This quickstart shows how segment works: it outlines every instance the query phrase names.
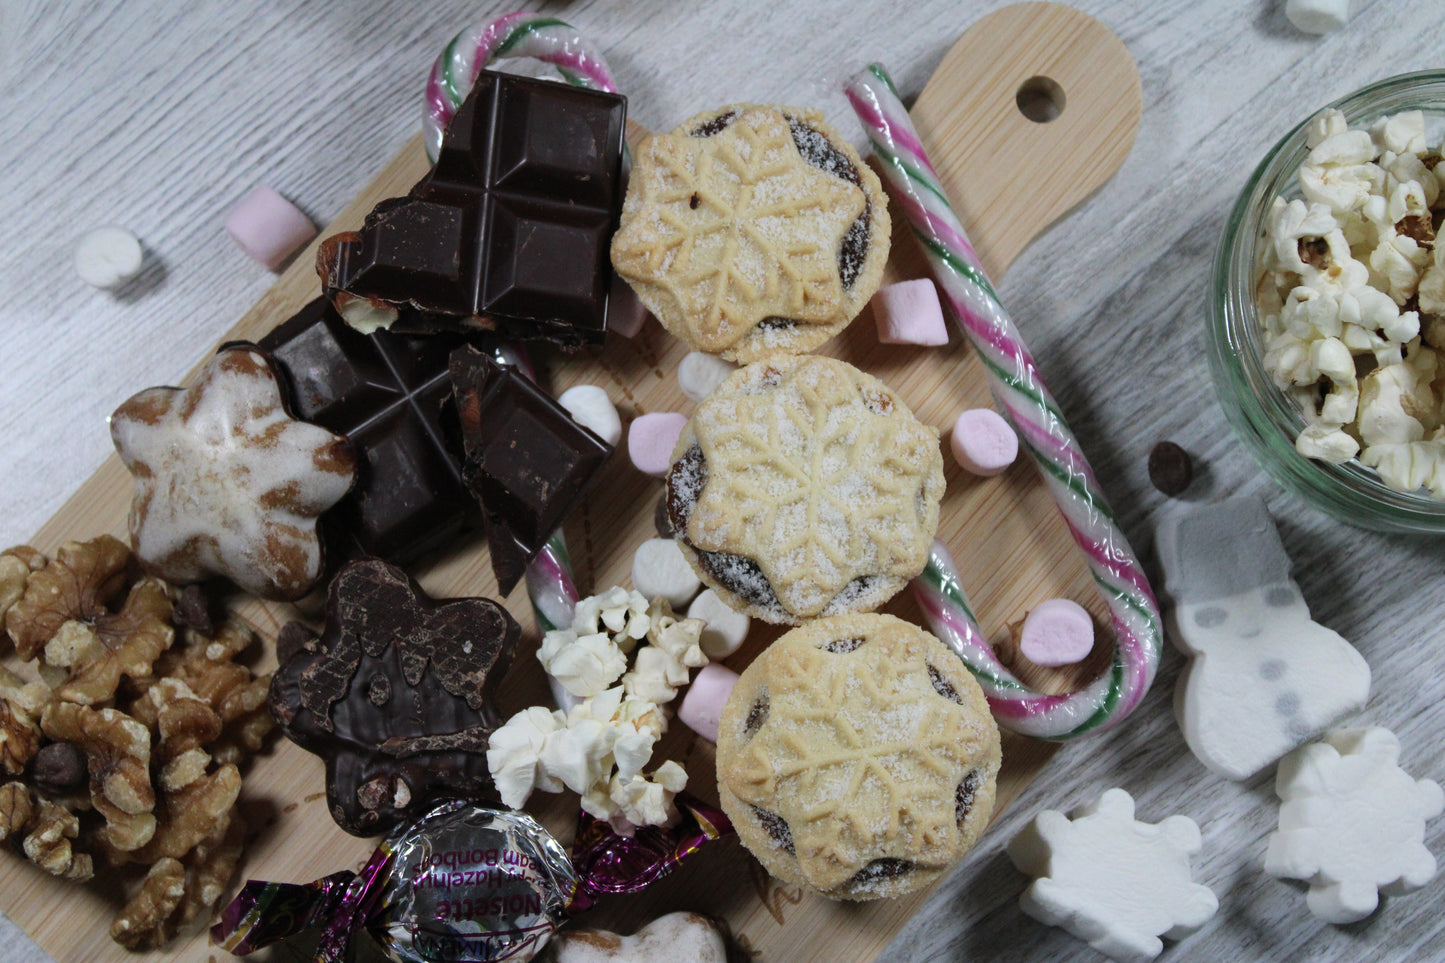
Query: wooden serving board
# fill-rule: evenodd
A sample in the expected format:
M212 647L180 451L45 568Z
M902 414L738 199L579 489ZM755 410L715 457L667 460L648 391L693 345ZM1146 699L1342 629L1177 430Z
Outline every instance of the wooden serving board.
M1053 3L1025 3L1003 9L972 26L947 53L911 111L935 165L990 274L996 279L1033 238L1112 176L1130 150L1142 111L1139 80L1132 58L1111 31L1083 13ZM953 548L962 581L989 638L1000 644L1031 607L1052 596L1077 599L1093 612L1101 640L1089 662L1062 671L1020 667L1023 676L1042 688L1070 689L1108 662L1108 621L1094 584L1034 466L1025 459L992 480L971 477L945 458L948 469L940 535ZM660 913L685 907L726 919L739 942L764 961L872 960L921 904L927 893L871 904L832 904L770 879L734 841L713 845L668 881L641 895L605 900L584 921L628 932ZM280 739L246 771L241 805L256 833L240 871L245 877L304 882L364 862L374 845L336 830L324 805L322 764L313 756ZM0 907L59 962L111 959L124 955L106 935L121 893L100 879L82 887L57 881L15 856L0 859ZM922 420L946 430L960 410L991 404L979 363L957 339L945 349L880 345L868 310L823 352L849 361L890 383ZM629 582L632 552L653 533L653 509L663 486L614 456L589 502L568 521L567 534L580 586L596 589ZM692 410L674 375L686 349L652 321L636 339L611 338L605 348L553 359L549 380L555 392L577 383L601 384L617 404L624 422L647 412ZM64 541L109 532L123 537L132 484L113 455L36 535L33 545L49 553ZM312 245L222 340L259 338L317 294ZM497 595L484 544L473 541L434 561L418 576L433 595ZM426 162L418 136L322 234L355 229L378 199L403 193L425 173ZM1055 746L1006 734L998 794L1001 812L1048 762ZM660 748L687 766L693 792L715 801L712 748L676 724ZM529 631L504 686L503 715L548 699ZM896 209L893 253L885 283L928 275L927 267ZM571 838L576 799L537 794L535 812L566 844ZM235 607L270 640L295 609L242 600ZM199 934L139 960L228 958ZM1023 116L1019 90L1063 104L1056 119L1038 123ZM728 662L738 670L779 633L757 623L748 644ZM506 603L524 625L531 626L525 590L519 586ZM905 592L887 610L921 623L917 608ZM272 950L258 958L301 959L295 950ZM835 117L839 129L853 130L851 118Z

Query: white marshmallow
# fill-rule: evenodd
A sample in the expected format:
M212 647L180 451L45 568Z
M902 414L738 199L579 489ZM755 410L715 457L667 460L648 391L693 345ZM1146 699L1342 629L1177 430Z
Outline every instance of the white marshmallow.
M1372 727L1334 731L1324 741L1303 747L1281 760L1276 777L1276 791L1282 801L1278 831L1269 836L1264 870L1272 876L1309 881L1307 904L1313 915L1335 924L1354 923L1370 915L1377 908L1379 892L1397 897L1421 887L1435 876L1436 862L1424 843L1426 821L1439 816L1445 807L1445 796L1438 782L1414 779L1398 766L1400 743L1388 729Z
M1037 877L1020 898L1022 912L1045 923L1061 927L1115 961L1148 961L1163 951L1161 935L1178 940L1198 929L1216 913L1219 901L1208 887L1193 882L1189 858L1200 851L1203 838L1195 821L1178 814L1153 825L1136 820L1133 798L1124 789L1107 789L1097 801L1076 811L1072 820L1060 811L1044 810L1008 844L1007 853L1019 871Z
M135 235L121 227L105 226L90 231L80 238L74 254L75 267L82 280L93 287L104 289L113 288L137 276L141 271L144 259L143 250Z
M1231 780L1247 779L1345 715L1361 709L1368 699L1371 674L1364 658L1337 633L1313 621L1296 584L1289 577L1290 563L1262 499L1250 496L1171 515L1161 524L1156 547L1168 590L1175 602L1173 642L1190 660L1175 686L1175 712L1188 747L1208 769Z
M1325 34L1344 26L1349 16L1349 0L1287 0L1285 7L1285 15L1295 27L1303 32L1314 34Z
M695 403L699 403L706 397L723 381L736 370L736 366L716 356L702 352L693 351L687 354L680 363L677 372L679 387L686 396Z
M616 446L621 437L621 422L617 411L604 389L594 385L578 385L564 391L557 399L576 422L600 437L609 445Z
M750 626L749 616L728 606L712 588L703 591L692 603L687 612L688 617L702 619L706 624L701 637L701 649L711 660L724 660L738 650L746 639Z
M643 542L634 555L632 570L633 585L637 592L649 599L660 597L665 599L677 610L687 605L701 588L701 582L673 539L654 538Z

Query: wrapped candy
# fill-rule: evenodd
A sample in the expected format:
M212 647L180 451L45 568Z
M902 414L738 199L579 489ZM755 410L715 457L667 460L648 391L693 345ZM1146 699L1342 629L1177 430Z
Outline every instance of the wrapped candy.
M352 938L366 929L389 958L400 963L468 963L472 961L531 960L568 916L591 907L599 895L637 892L673 870L701 846L732 833L731 823L722 812L692 799L678 799L682 817L672 828L644 827L630 837L619 836L604 822L582 815L572 856L532 817L463 800L444 800L415 822L384 841L360 873L340 872L306 885L249 880L211 931L212 942L239 957L318 927L322 934L313 958L317 963L340 963Z

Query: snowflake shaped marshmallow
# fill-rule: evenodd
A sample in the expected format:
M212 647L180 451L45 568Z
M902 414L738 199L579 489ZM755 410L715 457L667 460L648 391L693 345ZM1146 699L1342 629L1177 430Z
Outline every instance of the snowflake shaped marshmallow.
M1108 789L1098 800L1077 810L1073 818L1053 809L1042 812L1007 846L1008 855L1020 871L1037 877L1019 900L1024 913L1045 923L1061 927L1109 957L1122 961L1140 961L1155 958L1164 949L1160 936L1178 940L1195 931L1214 915L1219 903L1210 888L1193 882L1189 857L1201 849L1201 833L1195 821L1181 815L1170 816L1156 825L1136 821L1133 797L1120 788Z
M1302 747L1280 761L1275 788L1282 801L1278 831L1270 835L1264 870L1274 876L1309 881L1307 904L1313 914L1331 923L1349 923L1363 919L1376 910L1379 894L1400 895L1418 889L1434 877L1437 863L1424 844L1425 821L1441 815L1445 797L1438 782L1413 779L1397 765L1401 746L1393 733L1381 727L1336 730L1321 742Z

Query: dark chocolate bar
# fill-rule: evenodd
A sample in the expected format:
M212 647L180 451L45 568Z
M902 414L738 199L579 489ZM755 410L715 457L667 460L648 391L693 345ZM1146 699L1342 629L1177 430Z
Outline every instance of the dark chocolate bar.
M480 352L464 347L452 352L450 364L465 455L463 477L481 504L486 524L493 568L502 594L509 593L530 563L581 498L612 451L611 445L575 422L562 406L511 366L501 366Z
M260 347L269 354L288 393L293 415L349 437L359 460L357 483L343 501L324 518L330 548L342 558L373 554L404 565L465 529L481 525L476 506L461 476L459 432L452 402L448 364L449 352L468 341L460 335L409 336L383 331L366 336L350 328L323 298L317 298L261 340Z
M622 96L484 70L447 129L434 169L404 197L384 200L369 214L361 231L336 235L323 242L316 262L325 290L346 318L396 316L399 309L412 308L421 314L410 319L424 328L470 324L496 329L509 337L546 339L568 346L603 341L612 275L609 248L622 203L622 157L626 102Z

